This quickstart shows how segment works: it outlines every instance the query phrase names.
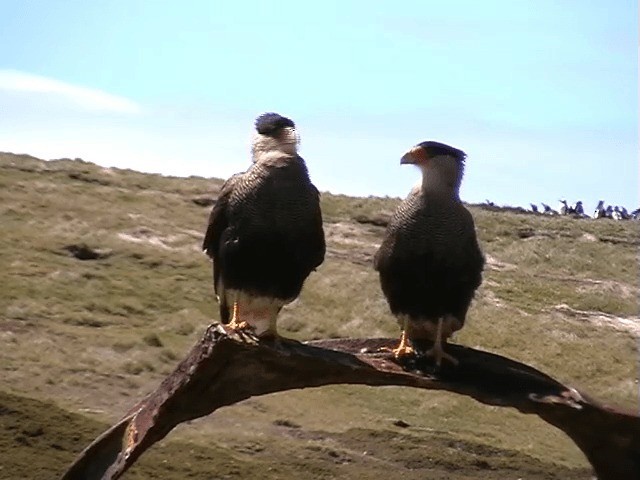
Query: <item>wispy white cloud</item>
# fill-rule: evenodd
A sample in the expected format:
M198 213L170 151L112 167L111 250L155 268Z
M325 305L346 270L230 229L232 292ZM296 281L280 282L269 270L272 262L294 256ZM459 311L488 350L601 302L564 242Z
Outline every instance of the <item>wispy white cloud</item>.
M0 90L15 92L34 93L58 97L90 111L109 112L129 114L141 113L142 109L137 103L129 99L115 95L96 89L66 83L55 79L14 70L0 69Z

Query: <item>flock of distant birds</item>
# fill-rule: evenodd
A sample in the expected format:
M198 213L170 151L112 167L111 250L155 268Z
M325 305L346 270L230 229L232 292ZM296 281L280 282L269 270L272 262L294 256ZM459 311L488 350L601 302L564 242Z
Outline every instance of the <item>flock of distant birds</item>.
M569 205L565 199L561 199L559 207L556 211L548 205L541 202L541 209L536 204L530 203L530 211L520 207L500 207L490 200L486 200L484 206L486 208L502 210L503 209L521 212L528 212L536 214L556 216L557 215L567 215L576 218L608 219L617 220L640 220L640 207L630 212L623 206L617 206L607 205L606 208L603 200L599 201L592 215L589 215L585 213L582 201L577 201L574 205Z
M531 203L531 211L535 213L549 215L570 215L577 218L590 218L597 219L606 218L616 220L640 220L640 207L630 212L623 206L617 206L607 205L605 208L605 202L602 200L599 201L592 215L585 214L582 201L578 201L573 205L569 205L565 199L561 199L558 210L555 210L545 203L541 203L542 209L541 211L536 204Z

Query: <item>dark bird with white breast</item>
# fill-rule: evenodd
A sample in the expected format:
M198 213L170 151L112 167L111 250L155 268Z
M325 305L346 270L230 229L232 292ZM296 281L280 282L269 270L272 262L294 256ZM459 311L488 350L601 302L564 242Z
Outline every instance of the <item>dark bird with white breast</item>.
M398 208L389 224L383 241L374 258L374 266L379 273L382 290L394 315L402 329L400 344L393 352L398 359L416 354L433 357L438 367L444 358L457 365L457 360L443 350L447 339L463 326L475 291L481 285L484 258L478 243L473 217L460 200L459 191L463 177L465 153L448 145L427 140L415 146L401 158L400 164L414 164L422 170L422 182L414 188ZM425 340L434 343L430 350L424 351Z
M323 262L326 248L321 214L319 190L311 183L305 161L298 154L299 139L293 121L276 113L265 113L255 120L256 133L252 146L253 165L245 172L236 174L226 181L211 212L202 248L213 261L213 283L219 304L221 321L236 330L250 329L257 335L278 337L276 323L278 314L282 307L298 298L307 277Z

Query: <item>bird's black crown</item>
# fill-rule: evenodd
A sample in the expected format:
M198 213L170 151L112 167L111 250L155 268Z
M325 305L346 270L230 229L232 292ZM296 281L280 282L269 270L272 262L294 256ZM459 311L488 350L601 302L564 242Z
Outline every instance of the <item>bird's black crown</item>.
M256 118L255 125L256 130L259 134L268 135L274 135L282 129L288 127L295 128L294 122L290 119L275 113L269 112L271 113L265 113Z
M464 162L466 155L463 151L442 143L434 141L426 141L419 144L425 151L428 157L433 157L441 155L445 155L454 157L458 162Z

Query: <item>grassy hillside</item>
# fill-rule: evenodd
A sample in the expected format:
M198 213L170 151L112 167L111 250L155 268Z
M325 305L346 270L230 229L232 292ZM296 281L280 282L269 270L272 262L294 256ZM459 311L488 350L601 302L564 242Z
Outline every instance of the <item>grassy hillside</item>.
M60 473L86 443L151 389L173 368L217 315L208 260L199 249L210 206L222 181L202 178L173 178L101 167L81 161L64 160L45 162L26 155L0 154L0 284L0 372L0 478L50 478ZM491 408L452 394L397 388L376 388L340 386L283 393L251 399L179 428L144 457L126 478L368 478L384 475L407 478L588 478L586 459L561 432L534 418L505 409ZM638 404L637 362L640 321L638 317L638 223L536 216L471 207L489 266L465 327L454 341L499 353L530 364L601 399L636 409ZM308 281L300 299L284 311L279 324L283 334L299 339L345 336L397 336L399 331L387 308L370 261L385 229L377 225L396 207L397 198L354 198L325 194L322 201L329 247L327 261ZM80 261L85 245L98 257ZM400 418L411 426L402 429L393 423Z

